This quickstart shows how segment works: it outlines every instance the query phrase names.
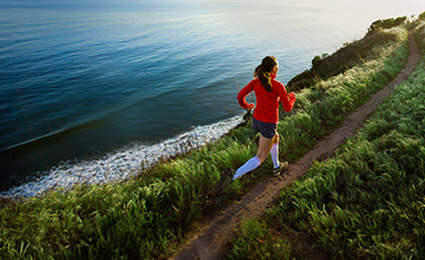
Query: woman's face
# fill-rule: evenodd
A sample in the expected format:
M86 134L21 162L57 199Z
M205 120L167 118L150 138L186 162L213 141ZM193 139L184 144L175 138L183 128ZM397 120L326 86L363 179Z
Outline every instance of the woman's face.
M271 74L276 75L277 75L277 73L279 69L279 65L278 64L272 69Z

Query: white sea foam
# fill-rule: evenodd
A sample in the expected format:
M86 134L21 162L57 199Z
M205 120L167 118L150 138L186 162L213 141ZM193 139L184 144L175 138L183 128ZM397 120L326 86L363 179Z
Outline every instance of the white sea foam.
M157 144L148 146L140 144L135 144L128 146L95 160L87 161L82 161L77 163L68 161L63 162L46 172L42 173L38 179L13 188L5 192L0 192L0 197L10 198L19 197L37 197L42 195L48 190L57 188L70 189L76 184L81 183L87 183L88 185L101 184L117 181L124 180L137 175L142 171L150 168L156 165L161 159L165 159L189 152L219 138L242 122L242 116L234 116L236 117L210 125L195 127L190 131Z

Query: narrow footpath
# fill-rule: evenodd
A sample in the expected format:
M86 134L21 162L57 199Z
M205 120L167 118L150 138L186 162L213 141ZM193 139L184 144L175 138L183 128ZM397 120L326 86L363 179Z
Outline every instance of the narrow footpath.
M234 202L214 217L206 221L202 227L196 235L190 239L180 252L175 255L172 259L179 260L198 259L207 260L216 260L223 259L230 249L229 241L235 229L245 220L260 216L264 213L266 209L272 202L275 197L279 195L281 189L286 186L291 184L298 177L305 174L310 166L314 161L328 157L343 143L357 132L371 113L388 97L393 93L395 86L403 83L414 69L421 57L412 32L409 32L409 42L410 54L405 68L401 71L397 77L381 90L373 95L365 104L346 117L346 118L339 128L334 131L318 143L313 149L297 162L292 164L286 174L277 178L268 178L259 183L247 194L239 201ZM315 256L311 259L328 259L326 255L320 253L312 252Z

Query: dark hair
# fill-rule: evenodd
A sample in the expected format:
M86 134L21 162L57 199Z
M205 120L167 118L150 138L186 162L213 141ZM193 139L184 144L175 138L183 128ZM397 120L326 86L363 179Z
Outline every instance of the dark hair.
M261 64L255 69L254 74L253 76L258 78L267 91L270 92L272 91L272 81L271 72L274 67L278 64L276 58L272 56L268 56L263 59Z

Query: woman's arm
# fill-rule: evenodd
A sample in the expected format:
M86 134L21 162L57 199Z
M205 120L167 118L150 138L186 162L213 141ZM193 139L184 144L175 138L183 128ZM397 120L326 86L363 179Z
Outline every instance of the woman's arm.
M254 90L253 82L252 81L247 85L238 93L237 98L240 106L245 109L250 110L254 108L256 106L252 103L248 104L245 99L248 94Z
M279 97L284 109L286 112L290 112L292 110L296 100L296 96L294 92L291 92L288 97L285 87L282 83L282 88L280 92L279 93Z

